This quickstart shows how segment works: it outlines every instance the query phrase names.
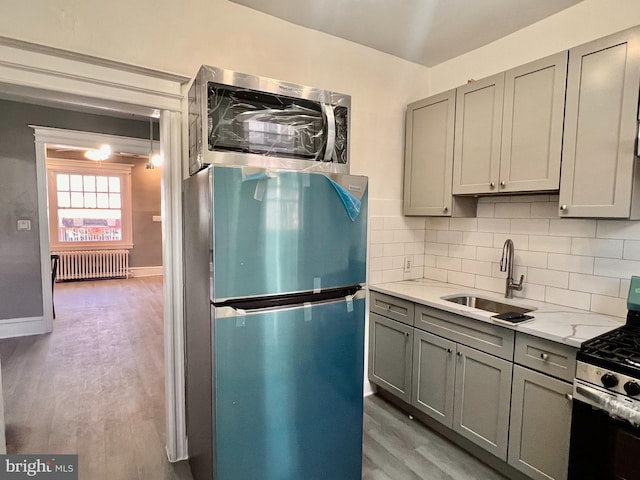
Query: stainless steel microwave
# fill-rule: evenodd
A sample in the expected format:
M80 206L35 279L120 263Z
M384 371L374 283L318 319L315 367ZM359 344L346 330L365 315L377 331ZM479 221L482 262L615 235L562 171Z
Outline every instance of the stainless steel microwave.
M190 88L188 96L189 120L189 167L191 175L210 164L229 164L254 166L264 168L309 169L349 174L349 130L350 96L212 67L202 65Z

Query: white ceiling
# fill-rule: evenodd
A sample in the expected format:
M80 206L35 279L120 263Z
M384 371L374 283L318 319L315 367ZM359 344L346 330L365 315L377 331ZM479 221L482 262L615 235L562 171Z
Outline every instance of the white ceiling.
M487 44L578 3L583 0L231 0L231 1L305 27L320 31L348 40L427 66L433 66Z

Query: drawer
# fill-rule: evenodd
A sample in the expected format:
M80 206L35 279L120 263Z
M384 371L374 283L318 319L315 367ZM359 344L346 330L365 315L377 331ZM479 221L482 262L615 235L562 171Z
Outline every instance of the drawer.
M390 318L408 325L413 325L414 321L414 303L406 300L401 299L374 291L370 291L370 311L386 317Z
M516 339L514 361L519 364L549 375L562 379L568 382L572 382L575 376L576 362L576 348L548 340L517 332Z
M459 343L510 361L513 361L514 342L515 332L509 329L483 322L429 307L416 305L415 327Z

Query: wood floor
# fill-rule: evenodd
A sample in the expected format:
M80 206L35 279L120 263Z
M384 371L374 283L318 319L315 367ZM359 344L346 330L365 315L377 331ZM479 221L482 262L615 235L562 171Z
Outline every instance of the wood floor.
M163 306L161 276L125 280L61 283L55 285L56 317L53 334L0 340L0 356L2 364L8 453L59 454L76 452L79 456L79 480L192 480L187 462L171 464L166 460L164 430ZM365 480L500 480L504 478L377 396L365 398L363 476Z

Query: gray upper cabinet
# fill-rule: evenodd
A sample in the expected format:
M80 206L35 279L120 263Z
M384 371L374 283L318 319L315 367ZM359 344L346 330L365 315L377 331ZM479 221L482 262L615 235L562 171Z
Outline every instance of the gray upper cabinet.
M457 102L454 156L454 194L476 194L545 191L557 190L559 186L566 79L567 73L567 51L560 53L457 88Z
M408 105L406 113L404 192L404 215L450 216L452 209L452 198L451 191L452 181L455 104L455 89Z
M507 361L462 345L457 345L453 429L460 434L506 462L507 456L511 391L511 381L513 365Z
M372 312L370 312L370 341L368 363L368 375L371 382L384 388L408 403L411 401L412 352L413 346L413 327L395 321Z
M634 166L638 117L638 100L640 84L640 28L634 28L569 50L569 59L563 152L560 191L560 217L602 217L619 218L638 217L634 205L638 201L631 196L638 181Z
M516 365L513 372L513 383L508 463L535 480L565 480L567 476L572 405L570 399L573 385Z
M500 164L500 152L504 83L504 72L457 88L456 95L456 111L453 178L453 194L473 194L498 192L497 181Z
M568 53L566 51L507 71L505 75L504 108L499 181L498 185L500 192L512 192L557 190L559 186L562 145L562 140Z

